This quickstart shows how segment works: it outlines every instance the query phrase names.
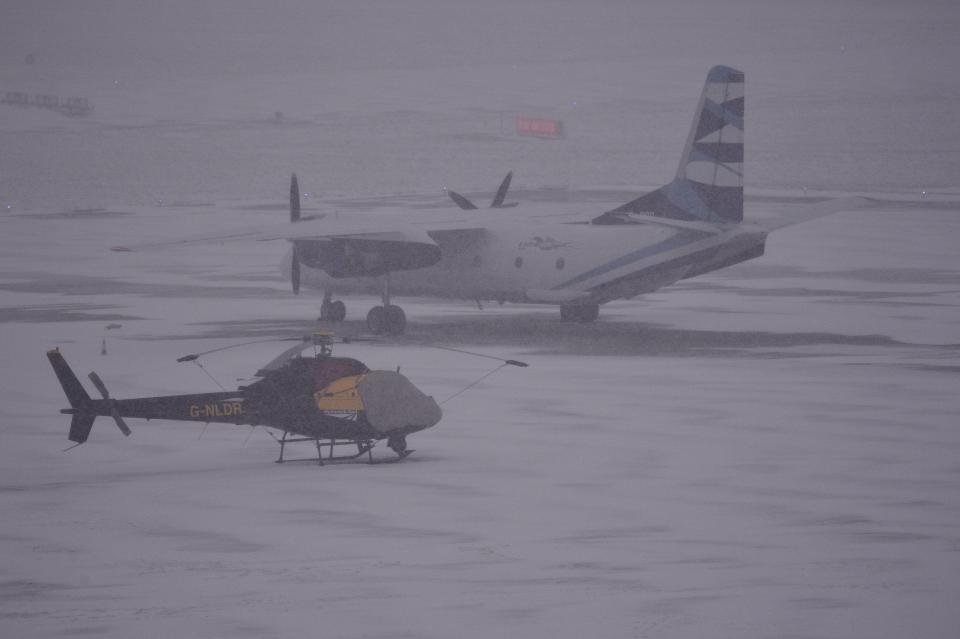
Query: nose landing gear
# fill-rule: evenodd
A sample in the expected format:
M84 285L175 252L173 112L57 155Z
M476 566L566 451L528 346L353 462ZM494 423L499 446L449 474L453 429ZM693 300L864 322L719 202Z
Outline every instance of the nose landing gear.
M333 301L331 292L326 292L321 307L319 321L341 322L345 320L346 313L345 303L340 300Z

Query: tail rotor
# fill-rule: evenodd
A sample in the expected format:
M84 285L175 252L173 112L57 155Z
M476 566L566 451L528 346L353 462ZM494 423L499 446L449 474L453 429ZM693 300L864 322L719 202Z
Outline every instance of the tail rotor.
M110 398L108 390L98 375L94 372L90 372L88 376L91 381L100 393L103 398L108 404L111 416L114 420L120 431L126 436L130 435L131 431L119 413L116 405L116 401Z
M69 434L69 439L78 445L84 443L88 438L97 415L103 415L101 400L95 400L90 397L58 349L53 349L47 352L47 356L70 404L70 408L61 410L62 413L72 415ZM132 433L119 413L116 400L111 399L105 385L96 373L91 372L88 377L102 396L110 415L126 437Z

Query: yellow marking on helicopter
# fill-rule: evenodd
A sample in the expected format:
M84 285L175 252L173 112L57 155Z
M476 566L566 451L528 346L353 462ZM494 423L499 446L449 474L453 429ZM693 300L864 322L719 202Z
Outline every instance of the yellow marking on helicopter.
M191 405L189 408L189 414L191 418L203 418L226 417L237 416L243 414L243 406L241 402L224 402L215 404Z
M321 390L314 394L315 403L322 413L345 419L355 419L360 412L364 410L364 405L356 386L365 378L366 374L343 377L336 380Z

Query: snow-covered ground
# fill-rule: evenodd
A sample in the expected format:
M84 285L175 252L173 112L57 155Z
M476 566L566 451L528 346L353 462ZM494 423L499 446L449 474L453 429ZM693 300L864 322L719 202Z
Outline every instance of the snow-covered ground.
M317 466L311 463L275 465L277 446L263 431L229 427L173 423L131 423L134 435L125 440L108 419L97 421L90 443L64 454L68 418L56 413L66 403L42 353L58 345L79 373L96 369L116 397L217 390L202 370L173 361L179 355L244 339L308 332L319 299L291 296L275 270L283 246L240 252L232 245L149 254L105 251L127 229L191 226L192 210L160 209L129 216L8 217L2 221L3 361L0 503L3 513L0 624L6 636L100 635L183 636L455 636L848 637L951 636L960 622L953 602L960 591L960 432L956 429L960 286L953 241L960 235L959 211L898 203L834 216L777 232L762 259L634 301L609 304L595 325L560 325L554 309L508 306L481 310L456 302L406 300L412 333L395 345L345 345L338 348L381 369L397 366L437 399L448 397L490 369L486 361L421 346L429 341L527 360L529 369L507 368L447 404L442 424L411 439L417 452L401 464ZM226 386L249 374L281 347L263 344L209 358L204 366ZM374 300L352 299L354 318ZM229 219L214 209L201 215Z
M0 636L655 637L954 638L960 628L960 398L960 188L960 128L955 123L958 12L951 3L838 2L805 9L765 2L663 4L526 2L461 4L421 1L406 3L290 3L295 20L243 3L208 2L197 14L91 3L17 3L0 22L0 89L88 97L97 110L86 120L0 105L0 564ZM97 421L89 443L68 452L66 402L43 353L58 346L80 375L95 369L115 397L218 390L204 371L175 357L239 341L311 331L320 298L291 295L277 268L285 247L271 243L209 245L130 253L110 252L109 246L284 219L286 181L296 169L311 207L350 211L359 197L395 194L443 206L442 184L483 197L510 168L517 172L515 199L579 201L598 212L672 176L707 67L719 62L747 72L747 218L783 214L785 199L864 192L877 198L870 206L775 232L763 258L634 300L606 305L596 325L560 324L555 309L404 299L411 331L393 344L337 347L379 369L396 367L440 400L490 371L489 361L429 348L431 342L526 360L530 369L506 368L444 405L444 421L409 440L416 453L396 465L276 463L277 445L262 429L130 421L133 435L124 439L109 419ZM260 343L205 360L204 367L225 386L235 385L283 347ZM560 142L515 138L509 126L517 113L563 117L569 136ZM356 332L373 299L350 298L345 332Z

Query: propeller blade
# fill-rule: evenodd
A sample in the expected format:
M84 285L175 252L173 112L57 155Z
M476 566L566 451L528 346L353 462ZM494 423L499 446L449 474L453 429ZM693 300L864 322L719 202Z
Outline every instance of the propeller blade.
M489 208L502 208L512 180L512 170L506 176L500 185L492 202Z
M297 177L295 173L292 176L290 186L290 221L295 222L299 221L301 214L301 200Z
M110 413L121 432L126 436L130 435L131 431L119 413L115 401L111 400L110 403ZM110 400L109 393L105 385L99 376L95 372L91 372L87 375L91 381L105 400Z
M454 191L448 190L447 192L451 199L463 210L476 210L478 207L465 197Z
M291 256L291 280L292 290L295 295L299 295L301 280L301 267L296 243L294 243Z
M104 399L109 399L109 393L107 389L99 376L95 372L91 372L87 375L91 381L100 393Z

